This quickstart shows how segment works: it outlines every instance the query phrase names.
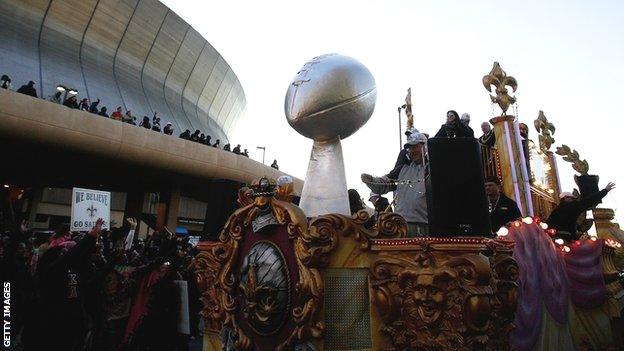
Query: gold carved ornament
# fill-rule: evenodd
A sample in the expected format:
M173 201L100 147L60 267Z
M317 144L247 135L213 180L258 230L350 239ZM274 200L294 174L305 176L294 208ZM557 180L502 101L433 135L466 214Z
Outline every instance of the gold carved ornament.
M278 224L285 225L290 239L294 241L296 262L299 272L299 280L295 285L295 296L299 297L291 311L296 325L295 329L288 339L278 346L275 350L285 350L295 341L311 336L319 337L325 327L318 318L319 305L322 295L322 282L317 267L321 267L323 262L328 262L324 257L335 248L335 243L331 237L327 237L320 233L308 230L306 217L300 209L293 205L268 196L260 196L255 198L254 202L239 209L231 216L221 234L219 240L223 248L223 252L215 256L221 268L216 289L222 291L221 298L221 304L224 308L225 314L223 325L232 329L237 337L236 346L241 349L249 349L251 345L251 340L237 324L235 316L237 306L236 297L237 279L234 266L238 259L240 253L239 246L243 239L244 228L249 227L262 208L270 207L272 213ZM241 191L238 203L244 204L249 202L248 191Z
M374 301L383 321L381 330L389 339L394 350L470 350L484 346L490 349L504 350L509 348L506 337L511 329L515 311L518 269L515 261L511 256L511 246L487 239L475 244L455 244L445 238L423 238L417 246L407 251L382 252L371 266L371 283Z
M576 150L572 150L569 146L565 145L560 146L562 147L557 147L556 154L562 156L563 160L567 162L572 163L572 168L576 171L582 175L586 175L589 170L589 166L587 160L581 160L579 154Z
M234 267L239 258L244 229L252 224L261 210L269 207L277 224L286 226L289 239L293 240L295 256L299 279L295 286L295 302L291 312L295 328L289 337L276 347L276 351L290 349L296 341L322 337L325 326L320 316L324 290L323 282L319 269L327 266L331 253L337 247L340 236L353 236L363 250L369 249L373 238L406 237L407 226L403 218L393 213L382 213L374 229L368 230L362 226L371 219L366 211L361 211L352 217L332 214L313 218L309 224L303 212L295 205L282 201L268 193L259 196L251 188L244 188L239 191L238 203L241 207L231 215L221 233L218 242L202 244L196 263L197 278L202 294L203 309L201 314L206 318L207 331L218 332L224 327L231 328L236 336L236 347L244 350L251 348L252 342L236 322L237 301L236 296L238 279ZM279 197L289 195L277 193ZM257 186L255 181L252 187Z
M534 126L538 133L540 133L539 137L539 141L540 149L544 152L548 152L552 144L554 144L555 140L552 136L555 132L555 128L554 124L550 123L544 114L544 112L540 110L537 118L534 122Z
M483 77L482 81L485 88L488 92L492 92L492 86L495 86L495 95L490 95L491 101L499 105L503 113L504 117L509 106L516 102L515 97L509 95L508 92L507 86L511 87L514 93L517 89L517 82L515 78L511 76L507 76L506 72L502 70L498 62L494 62L493 67L489 74Z

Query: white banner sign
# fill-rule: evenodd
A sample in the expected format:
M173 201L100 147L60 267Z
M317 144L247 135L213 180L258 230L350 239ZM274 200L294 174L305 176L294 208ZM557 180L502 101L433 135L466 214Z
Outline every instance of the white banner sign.
M110 217L110 205L111 193L107 192L80 188L73 188L72 197L71 226L70 231L89 231L93 228L98 218L104 219L103 229L109 229Z
M189 236L189 245L190 243L193 247L197 246L198 242L199 242L201 237L199 236Z

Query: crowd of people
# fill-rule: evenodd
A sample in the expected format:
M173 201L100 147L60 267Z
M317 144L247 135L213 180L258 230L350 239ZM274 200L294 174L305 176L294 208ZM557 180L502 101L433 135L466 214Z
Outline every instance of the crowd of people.
M188 242L188 237L178 237L164 230L139 241L135 235L136 220L128 219L128 227L102 230L102 219L87 233L71 233L68 225L62 225L48 238L32 232L26 222L4 233L0 245L0 262L3 281L9 283L11 310L10 328L12 344L18 350L188 350L192 339L200 339L200 308L199 294L194 276L194 258L196 249Z
M133 115L132 110L127 110L124 114L122 106L118 106L110 115L107 106L100 106L101 100L90 101L87 97L79 100L76 95L72 95L66 96L63 91L58 91L47 99L55 103L64 105L69 108L85 111L104 117L109 118L126 123L139 126L157 132L161 132L167 135L173 135L175 130L173 125L170 121L161 127L161 119L155 111L152 117L143 116L141 121L137 123L137 117ZM213 143L210 135L204 134L199 129L192 133L187 129L179 135L180 138L203 144L217 148L221 148L226 151L230 151L238 155L249 157L249 153L247 149L241 150L241 145L239 144L232 148L229 142L222 146L219 138ZM21 86L16 92L31 96L36 98L38 97L34 81L30 81L26 84ZM0 88L5 89L11 89L11 78L4 74L0 79ZM278 169L276 160L272 166Z

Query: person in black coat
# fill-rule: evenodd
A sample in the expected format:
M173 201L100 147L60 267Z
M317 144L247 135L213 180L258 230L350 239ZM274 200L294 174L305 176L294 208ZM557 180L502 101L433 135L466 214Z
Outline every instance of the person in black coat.
M63 103L64 106L74 109L78 109L79 107L76 96L71 96L67 98Z
M483 133L483 135L482 136L478 138L479 143L483 145L487 146L491 148L495 146L496 140L495 134L490 125L488 122L483 122L481 125L481 129Z
M444 138L465 137L474 138L474 132L469 126L464 123L461 123L458 113L453 110L447 111L447 118L446 123L441 126L440 130L436 133L435 138Z
M200 134L200 130L196 130L190 137L190 140L196 142L200 141L199 140Z
M19 93L20 93L31 96L36 98L37 97L37 93L35 87L34 89L34 84L36 84L32 81L29 81L27 85L24 85L20 87L17 91Z
M99 115L105 117L109 117L108 113L107 112L107 107L105 106L103 106L100 110L98 114Z
M603 198L608 194L608 192L615 188L615 184L610 181L604 189L583 198L578 198L569 192L565 192L560 195L560 203L554 208L546 222L550 227L556 229L559 237L565 240L575 240L578 238L577 231L577 220L582 213L589 210L598 205Z
M142 121L139 126L141 126L145 128L146 129L151 129L151 125L149 117L145 116L144 116Z
M98 109L97 107L100 102L100 99L97 99L97 100L91 103L89 107L89 112L96 114L98 114Z
M498 231L499 228L510 222L522 217L522 214L515 201L511 199L501 192L501 184L499 179L494 176L486 177L485 184L485 191L488 198L489 204L491 227L494 232Z
M40 259L37 270L37 275L39 279L41 304L41 318L40 329L36 335L45 343L46 349L57 350L77 350L84 347L88 318L85 308L85 298L84 294L85 282L91 278L81 274L95 250L96 242L100 234L103 222L100 218L91 231L76 243L69 241L58 241L50 247Z
M180 134L180 138L187 140L190 140L191 136L191 134L190 130L186 129L183 133Z

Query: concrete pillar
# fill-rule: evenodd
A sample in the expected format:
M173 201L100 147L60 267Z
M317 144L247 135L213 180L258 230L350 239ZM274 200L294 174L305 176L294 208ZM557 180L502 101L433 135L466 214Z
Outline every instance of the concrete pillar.
M180 186L176 183L172 183L167 188L160 192L160 200L157 209L157 222L156 229L160 230L166 227L173 233L175 233L178 218L180 202Z
M137 219L137 225L136 232L138 233L140 229L140 226L143 213L143 207L145 195L145 192L141 190L132 190L127 193L126 200L124 209L124 213L123 226L126 226L126 218L133 218Z
M43 192L43 187L38 186L33 188L31 193L28 199L28 203L26 211L25 217L27 217L29 222L32 227L35 222L36 216L39 204L41 203ZM51 229L56 229L55 227Z
M207 202L207 206L204 221L203 235L208 240L218 240L218 235L225 225L229 217L238 207L236 202L238 191L243 184L230 180L215 180L208 183L210 197Z
M517 203L521 211L524 216L533 216L533 207L531 198L530 181L526 164L526 160L517 123L514 116L501 116L490 119L490 123L494 126L494 131L496 138L496 146L498 153L501 167L503 192Z

